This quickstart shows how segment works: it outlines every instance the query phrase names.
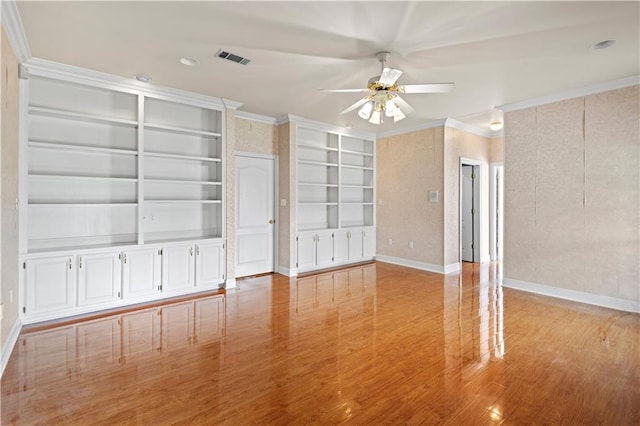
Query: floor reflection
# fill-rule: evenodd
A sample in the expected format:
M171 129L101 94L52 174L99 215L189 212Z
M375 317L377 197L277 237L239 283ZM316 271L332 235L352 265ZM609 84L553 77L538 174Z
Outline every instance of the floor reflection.
M2 424L175 424L332 424L350 420L357 424L400 423L416 424L555 423L567 420L574 423L637 424L640 402L636 389L640 388L640 315L628 314L528 294L500 287L502 272L500 264L465 264L460 274L442 275L381 263L377 263L292 279L277 274L238 281L238 290L21 335L2 379ZM602 327L607 329L606 343L600 337Z

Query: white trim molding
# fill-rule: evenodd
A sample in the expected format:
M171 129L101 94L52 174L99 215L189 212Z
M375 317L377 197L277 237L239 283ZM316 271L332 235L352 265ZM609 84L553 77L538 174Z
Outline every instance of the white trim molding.
M410 133L439 127L444 127L447 120L445 119L441 119L437 120L434 120L414 126L404 128L396 129L384 132L378 133L377 136L378 139L382 138L386 138Z
M237 287L237 282L235 278L230 278L226 280L224 286L225 290L228 290L233 289Z
M442 274L446 274L458 272L460 269L460 264L456 263L444 266L442 265L431 264L419 261L412 260L377 254L375 260L380 262L389 263L401 266Z
M1 7L2 25L6 33L15 55L18 63L23 63L31 58L31 54L24 29L15 0L2 0Z
M634 301L616 298L608 296L595 294L534 283L508 278L503 278L503 287L515 289L532 293L593 305L609 308L622 311L640 313L640 301Z
M459 130L479 136L487 138L491 138L498 137L499 132L495 132L489 129L485 129L450 118L445 119L445 127L447 127Z
M2 348L1 354L0 375L0 379L3 374L13 350L16 344L22 328L21 320L17 317L10 331L7 339L5 344Z
M278 125L289 122L303 125L305 127L327 132L333 132L352 137L376 140L376 133L360 131L344 127L318 121L290 114L277 118L277 123Z
M281 265L277 265L276 272L282 275L284 275L288 277L295 277L299 274L298 273L296 268L289 268Z
M623 88L638 85L640 84L640 76L633 76L625 78L603 83L577 88L519 102L497 106L504 112L509 112L565 100L594 94Z
M237 110L235 113L235 117L241 119L247 120L264 123L274 125L278 125L278 120L275 118L259 114L249 112L245 111Z

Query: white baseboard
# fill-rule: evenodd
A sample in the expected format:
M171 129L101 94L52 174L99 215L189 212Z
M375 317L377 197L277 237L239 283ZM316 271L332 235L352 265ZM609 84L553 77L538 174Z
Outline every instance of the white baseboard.
M276 272L289 277L294 277L298 275L298 272L296 268L290 268L279 265Z
M17 317L11 329L7 340L5 344L2 348L1 354L0 377L1 378L3 374L5 368L7 364L18 339L22 326L20 319Z
M237 283L235 278L228 278L225 282L224 288L227 290L229 289L233 289L237 287Z
M460 268L459 264L452 264L447 266L431 264L423 262L412 260L383 255L378 254L376 257L376 261L394 264L436 273L443 274L455 272Z
M623 311L640 313L640 301L634 301L616 298L608 296L600 295L574 290L567 289L513 279L507 278L503 278L503 287L511 288L538 294L594 305Z
M461 269L461 264L460 262L456 262L448 265L445 265L444 270L444 274L448 274L455 273L459 272Z

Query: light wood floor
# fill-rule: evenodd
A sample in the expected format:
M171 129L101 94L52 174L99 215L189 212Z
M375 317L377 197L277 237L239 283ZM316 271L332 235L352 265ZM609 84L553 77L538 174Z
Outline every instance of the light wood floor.
M445 276L379 263L296 279L275 275L239 281L238 291L22 334L2 378L2 424L150 424L329 424L348 422L355 424L575 424L640 425L640 316L500 288L498 266L464 264L463 274Z

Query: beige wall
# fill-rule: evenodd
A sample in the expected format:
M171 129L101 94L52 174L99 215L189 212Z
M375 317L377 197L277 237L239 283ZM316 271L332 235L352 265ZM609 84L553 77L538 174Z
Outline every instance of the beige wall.
M376 156L377 236L377 254L443 266L443 195L443 157L443 126L377 140ZM432 189L439 192L439 200L436 204L429 202L429 193ZM414 249L409 249L409 241L414 241ZM393 244L389 244L389 239L393 239Z
M235 117L235 150L238 152L247 152L265 154L277 155L279 142L278 135L278 126L272 124L259 122L251 120Z
M0 220L1 224L0 237L1 248L0 253L0 267L1 271L0 284L1 302L3 306L3 316L0 329L0 341L3 349L10 331L18 316L18 212L16 206L18 195L18 134L19 114L18 63L5 32L1 28L1 64L2 80L0 101L1 105L1 114L0 125L1 129L0 166L1 179L0 188ZM10 301L10 291L13 295L13 301Z
M291 167L295 162L295 146L290 142L295 140L295 125L288 122L278 126L279 178L279 200L276 201L279 209L279 218L280 224L278 228L279 235L278 236L279 245L278 250L278 266L287 269L291 269L295 267L295 248L294 239L296 234L295 225L295 168ZM281 200L285 200L286 206L281 206Z
M488 140L489 148L488 159L489 163L498 163L504 161L504 140L503 136L498 138L491 138Z
M635 86L507 113L505 119L505 191L504 274L507 278L635 301L640 300L640 185L639 112L640 96L639 86Z
M444 136L444 171L444 199L445 203L444 222L444 266L458 263L460 255L459 211L460 169L460 157L481 162L480 167L481 171L480 218L480 255L482 261L488 261L489 249L489 139L484 137L469 133L453 128L445 127Z

